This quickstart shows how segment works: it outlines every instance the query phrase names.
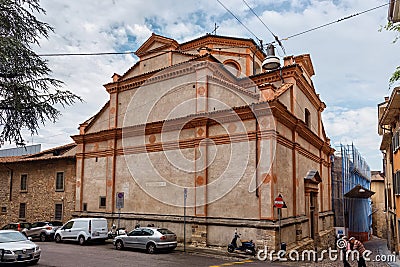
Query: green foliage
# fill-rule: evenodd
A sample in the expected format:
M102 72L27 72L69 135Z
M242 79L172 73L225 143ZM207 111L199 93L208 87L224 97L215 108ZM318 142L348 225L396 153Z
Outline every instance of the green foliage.
M397 41L400 37L400 23L396 23L388 22L389 23L382 28L388 31L393 31L397 32L397 34L394 40L393 39L393 43L397 42Z
M396 81L400 81L400 67L399 65L396 69L396 71L394 72L389 80L389 83L391 87Z
M383 29L396 32L396 35L394 41L393 39L393 43L396 43L400 38L400 23L394 23L390 22L385 26L384 25ZM389 80L389 86L391 87L395 82L400 81L400 67L399 65L396 69L396 71L394 72Z
M67 90L61 90L62 82L50 77L51 72L46 61L39 57L32 49L31 45L38 45L41 37L48 38L48 33L54 29L45 22L38 21L32 13L46 13L40 6L39 0L0 0L0 116L0 146L6 142L19 144L24 142L21 130L26 129L32 134L37 134L37 130L48 121L55 122L61 114L55 105L67 106L83 99Z

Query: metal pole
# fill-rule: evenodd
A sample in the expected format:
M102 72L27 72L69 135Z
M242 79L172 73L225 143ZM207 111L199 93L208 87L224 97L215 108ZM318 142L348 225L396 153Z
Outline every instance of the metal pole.
M118 228L120 228L120 213L121 209L119 207L118 212Z
M281 208L278 208L278 212L279 224L279 249L281 249Z
M184 251L186 254L186 204L187 192L187 188L184 188Z

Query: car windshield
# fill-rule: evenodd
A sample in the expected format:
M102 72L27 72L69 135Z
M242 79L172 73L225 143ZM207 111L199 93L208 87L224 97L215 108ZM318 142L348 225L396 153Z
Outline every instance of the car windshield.
M164 228L165 229L157 229L157 231L164 235L169 234L175 234L173 232L169 230Z
M0 243L17 242L22 241L26 241L27 239L24 235L19 232L7 232L5 233L0 233Z

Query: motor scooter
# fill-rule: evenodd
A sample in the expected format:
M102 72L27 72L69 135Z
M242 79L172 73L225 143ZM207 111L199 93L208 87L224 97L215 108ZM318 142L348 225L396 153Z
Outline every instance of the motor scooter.
M113 224L111 229L108 233L108 238L111 239L112 239L119 235L126 235L126 231L125 227L123 227L117 228L115 224Z
M228 246L228 252L231 253L236 251L237 252L241 252L247 254L255 255L256 253L255 245L253 241L252 240L248 241L239 241L241 244L239 247L237 243L240 237L240 235L235 229L235 233L233 238L231 242Z

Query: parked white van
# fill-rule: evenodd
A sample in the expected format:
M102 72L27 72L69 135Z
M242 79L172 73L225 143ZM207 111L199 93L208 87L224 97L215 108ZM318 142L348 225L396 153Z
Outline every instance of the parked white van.
M108 237L108 229L107 220L104 218L77 218L69 221L56 231L54 236L55 242L59 243L63 241L78 241L80 245L84 245L87 241L100 241L104 242Z

